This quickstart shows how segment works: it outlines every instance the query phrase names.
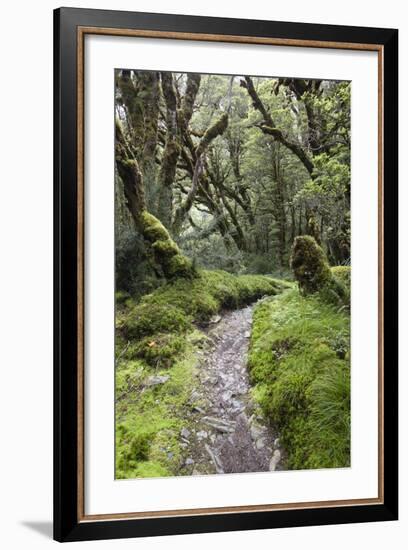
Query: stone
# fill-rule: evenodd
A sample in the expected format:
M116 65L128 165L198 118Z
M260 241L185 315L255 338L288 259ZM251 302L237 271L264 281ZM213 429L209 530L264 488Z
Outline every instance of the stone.
M196 435L199 440L206 439L208 437L208 433L206 431L202 430L201 430L199 431L198 431Z
M213 427L218 431L224 433L231 433L235 431L235 423L212 417L203 417L203 422L204 422L212 427Z
M147 387L155 386L156 385L163 384L168 381L170 377L169 375L165 375L161 376L157 375L159 376L151 376L146 380L145 385Z
M222 464L220 459L209 446L210 445L205 444L205 448L214 464L216 469L216 472L219 473L223 474L224 472Z
M264 434L265 430L264 428L260 427L255 424L252 424L250 430L252 439L255 441L261 437Z
M246 338L250 338L251 334L251 331L247 330L249 331L245 331L244 336Z
M215 324L219 322L220 320L221 322L221 316L219 315L215 315L211 317L209 321L209 324Z
M181 433L180 431L180 435L185 439L188 439L191 434L191 432L186 428L182 428Z
M279 447L280 443L280 438L276 438L274 441L274 445L275 447Z
M279 450L277 448L274 452L270 461L269 468L270 471L275 471L277 466L280 461L281 457L281 454Z
M224 401L228 401L230 400L232 396L232 392L229 390L228 390L222 393L222 400Z
M185 460L185 465L188 466L194 464L194 460L190 457Z
M261 438L257 440L256 441L255 445L258 450L259 450L263 449L265 446L265 439L263 438Z

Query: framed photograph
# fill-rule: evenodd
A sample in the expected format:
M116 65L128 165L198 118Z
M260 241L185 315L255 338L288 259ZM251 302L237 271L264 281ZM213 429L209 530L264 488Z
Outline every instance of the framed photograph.
M391 520L397 518L397 30L65 8L57 9L54 18L55 208L54 537L66 541Z

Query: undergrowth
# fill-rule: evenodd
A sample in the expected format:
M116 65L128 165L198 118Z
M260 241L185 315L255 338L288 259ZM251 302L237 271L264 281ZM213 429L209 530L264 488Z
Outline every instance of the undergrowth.
M255 308L249 358L249 367L254 396L270 419L278 427L287 456L287 467L291 469L346 467L350 465L350 318L348 312L325 302L318 294L306 297L302 296L297 289L293 288L273 299L265 301ZM342 272L346 284L348 275Z
M183 474L183 463L179 444L180 432L184 425L186 408L191 406L190 399L196 362L195 350L205 338L195 326L206 323L220 310L238 308L265 295L275 295L283 290L288 284L262 275L234 275L221 271L202 271L197 278L175 280L160 287L137 302L128 295L122 293L118 296L116 319L116 478L157 477ZM153 383L160 378L160 383Z

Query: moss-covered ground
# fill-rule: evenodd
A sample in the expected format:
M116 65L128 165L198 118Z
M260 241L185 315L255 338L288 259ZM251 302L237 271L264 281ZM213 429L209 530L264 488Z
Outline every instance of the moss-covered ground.
M235 276L222 271L202 271L193 279L178 279L164 285L136 302L131 297L121 294L117 296L116 337L116 479L184 475L180 433L187 423L187 410L192 408L191 398L197 367L197 349L205 346L206 337L199 329L221 310L239 308L265 295L270 296L255 307L249 357L249 369L253 395L273 424L278 428L286 455L286 466L292 469L347 467L350 463L350 319L348 309L326 301L323 294L302 295L295 283L287 283L262 275ZM332 268L333 277L349 292L350 269Z
M168 283L136 302L122 293L117 298L116 331L116 478L155 477L183 474L183 459L180 446L180 433L186 422L186 410L191 406L191 395L197 360L196 350L204 344L205 336L196 328L208 321L221 310L238 308L265 295L276 295L286 288L288 284L263 275L232 275L222 271L202 271L194 279L180 279Z
M287 468L292 469L346 467L350 464L350 319L348 311L325 302L319 294L302 296L295 285L276 297L262 302L255 308L249 358L249 368L254 397L260 404L265 413L280 431L283 446L287 454ZM333 273L346 286L349 282L349 268L342 269L334 268Z

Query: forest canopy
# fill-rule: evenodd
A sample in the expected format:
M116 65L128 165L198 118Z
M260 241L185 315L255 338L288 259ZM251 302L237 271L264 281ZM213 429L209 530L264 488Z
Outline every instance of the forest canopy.
M298 235L310 235L323 248L330 265L350 265L350 83L341 81L213 75L125 70L115 72L116 246L116 289L139 296L159 285L160 281L183 277L194 277L196 268L221 269L234 273L286 274L289 270L292 245Z

